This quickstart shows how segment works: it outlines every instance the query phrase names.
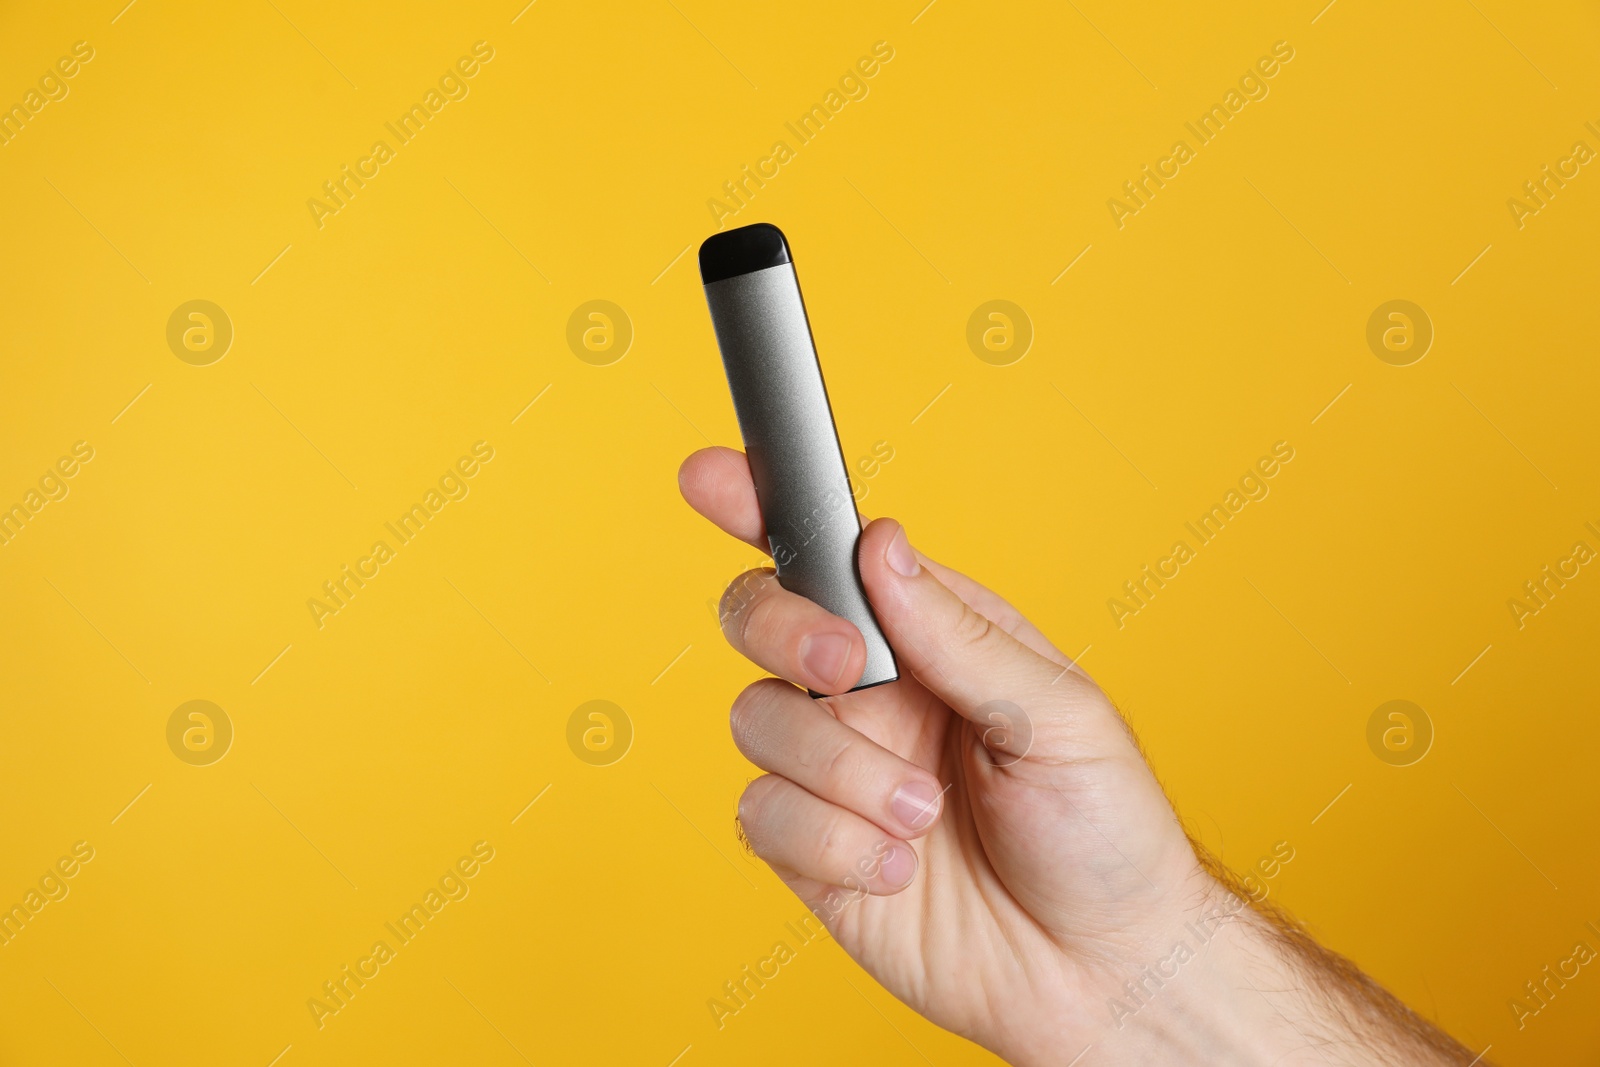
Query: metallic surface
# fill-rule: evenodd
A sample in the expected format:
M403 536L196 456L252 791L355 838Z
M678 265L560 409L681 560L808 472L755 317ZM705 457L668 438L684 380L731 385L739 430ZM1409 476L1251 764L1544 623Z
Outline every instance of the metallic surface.
M866 667L854 690L898 679L895 658L866 599L855 558L861 527L793 264L784 264L706 284L705 288L780 583L857 626L867 645Z

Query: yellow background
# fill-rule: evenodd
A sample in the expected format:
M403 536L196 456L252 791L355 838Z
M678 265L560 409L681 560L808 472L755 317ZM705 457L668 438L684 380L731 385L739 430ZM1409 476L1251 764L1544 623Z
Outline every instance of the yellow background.
M802 908L734 839L734 800L752 771L729 742L725 709L755 671L722 644L709 602L759 555L720 536L680 502L674 472L689 450L738 437L691 250L715 227L707 203L881 39L895 56L733 221L776 221L794 244L847 458L892 444L862 509L904 519L917 546L1006 592L1125 708L1192 830L1241 868L1288 840L1296 854L1270 887L1321 936L1473 1047L1506 1064L1573 1062L1600 1049L1600 975L1585 970L1520 1031L1507 1002L1600 922L1595 650L1600 580L1589 566L1520 631L1505 603L1600 521L1594 415L1600 177L1590 165L1519 231L1505 202L1600 123L1594 6L1474 0L1215 5L833 3L780 10L709 0L366 5L113 1L7 6L0 20L0 102L16 101L79 39L96 55L1 153L0 503L10 506L80 439L96 456L0 555L5 690L0 901L17 902L76 840L97 855L0 955L0 1063L356 1063L980 1063L989 1056L917 1020L828 943L813 943L719 1032L705 1002L781 937ZM497 850L470 888L319 1032L305 1004L479 839ZM480 439L496 450L470 487L320 631L305 604ZM1297 455L1233 523L1121 630L1105 604L1280 439ZM1296 50L1269 88L1120 231L1105 204L1281 39ZM305 203L482 39L495 58L321 230ZM1379 362L1364 341L1368 314L1397 297L1422 305L1437 331L1427 358L1403 369ZM1037 332L1024 360L995 368L966 347L967 316L990 298L1019 303ZM1437 737L1417 765L1387 766L1366 746L1367 717L1390 698L1424 707ZM166 346L167 317L192 298L225 308L236 337L220 363L191 367ZM195 698L222 706L236 734L220 763L186 766L165 742L172 709ZM636 736L620 763L588 766L566 744L568 715L593 698L624 707ZM636 336L620 362L593 367L567 348L567 316L593 298L624 307Z

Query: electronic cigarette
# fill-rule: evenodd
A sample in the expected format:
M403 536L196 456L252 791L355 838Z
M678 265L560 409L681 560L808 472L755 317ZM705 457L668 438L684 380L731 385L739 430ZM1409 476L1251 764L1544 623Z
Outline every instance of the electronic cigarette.
M780 230L769 224L757 224L713 235L698 250L702 279L780 584L856 625L866 643L865 671L851 692L898 680L897 663L871 608L861 582L856 556L861 527L789 246Z

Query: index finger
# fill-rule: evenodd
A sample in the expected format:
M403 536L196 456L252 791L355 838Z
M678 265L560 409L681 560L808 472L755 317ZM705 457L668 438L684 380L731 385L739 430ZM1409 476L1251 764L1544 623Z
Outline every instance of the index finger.
M728 534L765 553L770 549L746 455L741 451L725 447L715 446L699 450L689 456L680 467L678 476L681 493L693 509Z
M694 452L679 467L680 491L692 508L726 533L765 553L771 553L746 455L736 449L713 446ZM1009 602L970 577L929 559L919 551L916 556L940 581L971 607L1035 652L1066 668L1071 659L1060 651Z

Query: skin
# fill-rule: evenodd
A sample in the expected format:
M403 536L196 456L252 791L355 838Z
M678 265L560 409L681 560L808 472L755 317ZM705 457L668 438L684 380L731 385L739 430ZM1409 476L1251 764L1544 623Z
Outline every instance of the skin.
M722 628L734 648L775 677L757 680L736 698L729 721L739 751L765 771L739 798L739 820L751 848L826 924L837 942L884 986L921 1015L1017 1064L1193 1063L1467 1063L1470 1058L1337 957L1356 977L1336 973L1240 897L1195 850L1124 721L1099 687L998 594L914 551L900 523L882 518L867 524L857 549L860 578L900 664L899 682L814 701L805 693L842 694L862 675L866 648L853 625L779 586L769 569L740 576L723 599ZM687 503L724 532L765 552L767 542L745 456L729 448L697 451L680 468L680 486Z

